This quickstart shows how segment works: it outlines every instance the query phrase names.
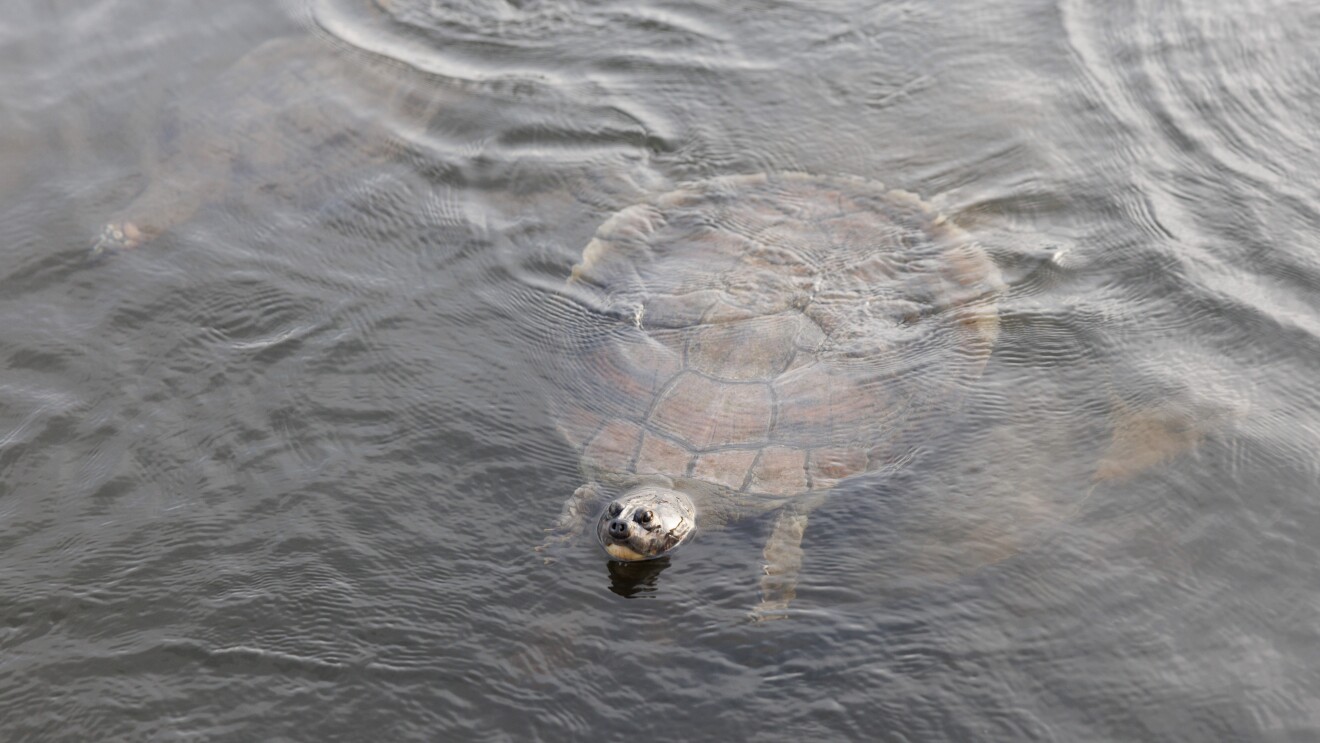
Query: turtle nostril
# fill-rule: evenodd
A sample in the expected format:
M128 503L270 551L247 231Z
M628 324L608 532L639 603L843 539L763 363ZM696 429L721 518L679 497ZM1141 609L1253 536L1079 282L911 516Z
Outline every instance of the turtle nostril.
M630 532L630 526L627 522L617 519L611 521L608 527L608 531L611 537L618 539L622 539L628 537Z

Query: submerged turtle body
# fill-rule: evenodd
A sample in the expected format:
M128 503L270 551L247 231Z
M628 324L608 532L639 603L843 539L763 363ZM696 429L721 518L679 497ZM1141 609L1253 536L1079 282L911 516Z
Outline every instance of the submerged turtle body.
M620 212L602 225L573 272L570 290L590 309L595 327L571 374L562 375L557 414L562 431L580 447L584 468L597 490L657 484L695 500L698 520L715 511L724 520L785 506L798 521L775 528L792 545L767 544L767 559L782 546L795 550L813 497L848 477L902 463L922 442L923 433L946 417L989 358L998 332L995 298L1001 286L998 270L982 249L912 195L857 178L780 174L724 177L692 184ZM624 501L612 503L598 529L606 549L618 559L638 559L666 553L674 539L657 539L641 518L656 511Z
M574 420L564 422L592 471L659 475L699 479L738 492L783 497L829 488L843 478L880 467L903 456L913 434L951 405L984 367L999 329L993 301L999 274L984 252L913 197L863 180L792 175L727 177L693 185L621 212L601 227L573 274L592 306L618 325L606 343L586 360L582 393L567 407Z

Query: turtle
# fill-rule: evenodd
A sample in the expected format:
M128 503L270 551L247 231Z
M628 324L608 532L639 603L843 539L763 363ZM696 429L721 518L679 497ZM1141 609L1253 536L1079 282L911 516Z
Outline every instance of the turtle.
M595 535L610 559L621 561L655 560L676 552L697 532L752 516L775 513L764 556L757 617L781 617L794 597L803 559L801 544L811 511L845 481L902 467L916 457L935 428L945 425L986 365L1000 332L997 302L1005 287L999 269L981 245L915 195L860 176L783 172L721 176L688 183L608 217L586 246L563 289L587 319L574 326L567 368L553 370L551 406L556 426L578 451L585 483L570 496L541 550L576 539L594 513Z

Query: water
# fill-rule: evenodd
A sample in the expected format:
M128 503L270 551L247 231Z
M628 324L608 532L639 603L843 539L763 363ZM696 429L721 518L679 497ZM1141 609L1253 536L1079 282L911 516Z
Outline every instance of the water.
M0 395L0 727L6 740L562 740L575 738L981 740L1311 740L1320 735L1320 570L1315 369L1320 359L1317 114L1319 10L1295 0L956 3L316 2L148 5L107 1L17 3L0 33L0 345L5 369ZM586 540L547 566L533 549L580 480L575 450L557 434L543 377L566 357L544 338L565 319L555 293L597 226L615 211L691 179L785 170L861 175L918 193L976 236L1004 272L1000 341L960 415L900 472L845 483L810 518L798 596L785 620L752 623L766 517L703 536L665 564L613 566ZM130 222L154 240L91 261L88 248L105 225Z

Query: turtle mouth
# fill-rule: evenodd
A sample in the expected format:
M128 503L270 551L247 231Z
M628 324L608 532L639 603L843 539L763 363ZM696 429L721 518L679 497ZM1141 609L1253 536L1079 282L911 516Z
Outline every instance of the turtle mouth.
M635 562L652 560L668 556L687 541L688 529L673 529L662 532L651 532L633 533L623 537L610 536L606 528L599 534L601 547L613 559L626 562Z
M638 552L626 543L606 542L603 547L607 554L614 559L626 562L632 562L649 560L661 556L659 555L646 555Z
M598 528L598 536L601 546L611 558L623 561L641 561L654 557L655 546L647 537L649 533L634 526L630 520L615 518L605 515Z

